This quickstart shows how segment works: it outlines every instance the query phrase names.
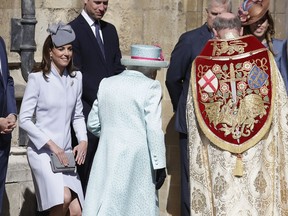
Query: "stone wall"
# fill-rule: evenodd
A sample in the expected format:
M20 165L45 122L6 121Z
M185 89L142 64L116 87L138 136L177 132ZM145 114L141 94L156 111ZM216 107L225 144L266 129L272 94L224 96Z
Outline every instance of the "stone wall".
M206 19L205 7L207 0L109 0L109 7L104 19L113 23L116 27L118 31L122 53L124 55L129 55L130 45L135 43L152 44L159 44L163 49L165 58L168 60L173 49L178 40L179 36L184 32L202 25ZM180 177L178 135L173 129L174 119L170 99L165 84L166 69L162 69L158 74L157 79L161 81L163 92L163 129L165 133L165 138L167 150L167 165L168 177L163 188L160 191L160 203L161 215L180 215ZM7 178L6 191L5 210L4 215L33 215L35 211L35 201L34 192L31 175L25 155L25 147L17 147L24 143L19 143L19 138L22 134L21 131L16 130L13 134L13 145L9 165L9 170ZM59 21L68 22L78 15L83 6L82 0L35 0L37 22L35 39L37 47L35 54L35 61L39 62L41 58L41 53L42 45L47 35L46 29L49 23ZM25 87L25 82L22 78L19 68L20 59L18 53L10 52L11 42L11 18L21 18L21 0L1 0L0 9L0 34L6 42L9 61L11 68L11 73L15 80L16 96L20 108L22 94ZM276 37L285 39L288 31L287 0L271 0L270 7L272 13L275 19L276 27ZM236 12L239 4L241 0L233 0L233 12Z

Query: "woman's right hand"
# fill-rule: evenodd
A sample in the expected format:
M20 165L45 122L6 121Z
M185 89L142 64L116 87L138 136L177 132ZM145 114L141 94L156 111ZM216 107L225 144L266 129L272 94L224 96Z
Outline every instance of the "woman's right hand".
M50 150L54 153L55 153L59 160L61 164L65 165L63 166L67 166L69 165L69 161L67 156L66 155L64 150L62 149L51 140L50 139L47 143L48 146Z

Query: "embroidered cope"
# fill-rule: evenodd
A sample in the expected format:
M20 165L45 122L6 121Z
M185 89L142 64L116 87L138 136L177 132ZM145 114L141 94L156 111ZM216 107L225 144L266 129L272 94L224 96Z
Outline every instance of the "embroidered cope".
M190 84L187 101L187 113L189 160L191 206L191 215L220 216L261 215L288 215L288 115L287 96L282 78L277 68L272 54L267 51L252 35L230 40L209 40L201 54L193 61Z

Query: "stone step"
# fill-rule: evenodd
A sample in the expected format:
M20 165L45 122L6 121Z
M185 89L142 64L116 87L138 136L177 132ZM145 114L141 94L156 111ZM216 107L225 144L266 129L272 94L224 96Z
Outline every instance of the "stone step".
M28 164L26 153L26 147L11 147L6 182L5 188L6 190L4 196L3 209L2 216L15 216L17 215L22 216L32 216L36 215L36 199L34 193L34 188L30 168Z

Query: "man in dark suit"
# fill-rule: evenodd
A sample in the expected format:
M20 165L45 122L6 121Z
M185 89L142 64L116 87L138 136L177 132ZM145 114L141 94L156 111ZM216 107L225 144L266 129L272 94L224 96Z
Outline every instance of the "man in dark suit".
M16 111L17 111L15 98L14 91L14 83L13 79L10 75L8 66L8 62L5 43L1 36L0 38L0 215L2 210L3 197L5 186L5 182L8 164L8 160L11 144L11 133L16 126Z
M166 84L172 103L175 114L175 129L179 132L180 140L181 180L181 215L183 216L190 215L190 199L189 182L188 163L187 138L186 111L186 102L191 71L191 65L193 61L203 48L207 41L213 37L213 32L211 27L214 19L217 15L232 9L231 0L209 0L206 10L207 14L207 22L199 28L186 32L180 36L179 40L174 49L171 55L170 65L167 72L166 80Z
M76 35L76 38L73 43L74 59L74 63L83 74L83 93L82 97L83 107L83 111L86 120L96 97L100 81L104 78L114 75L121 72L125 69L123 65L121 65L121 52L119 46L119 38L115 26L110 23L101 20L105 13L108 7L108 0L84 0L84 8L80 15L70 23ZM88 146L87 153L84 165L78 167L78 169L84 192L85 193L91 167L98 143L98 138L88 132Z

